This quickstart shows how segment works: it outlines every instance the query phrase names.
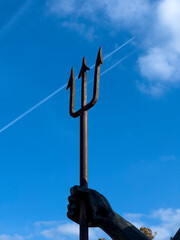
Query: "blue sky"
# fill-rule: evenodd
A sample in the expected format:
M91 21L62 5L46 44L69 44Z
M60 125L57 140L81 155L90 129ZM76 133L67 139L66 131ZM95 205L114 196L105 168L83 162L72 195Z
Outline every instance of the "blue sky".
M69 78L71 67L75 68L75 76L79 73L83 56L86 56L88 67L94 64L99 47L102 46L103 56L108 55L125 43L123 47L107 58L101 68L100 90L99 99L95 107L88 112L89 172L89 186L105 195L110 202L114 210L139 227L144 225L158 232L156 239L165 240L174 235L180 225L180 194L179 190L180 154L180 111L178 105L180 98L180 27L180 0L148 0L115 0L112 4L111 0L105 0L101 3L94 0L85 1L66 0L26 0L9 1L0 0L0 109L1 113L0 124L1 159L0 176L0 240L51 239L59 240L78 239L78 227L67 220L66 213L67 199L70 187L79 183L79 119L74 119L69 116L69 93L64 87ZM94 70L88 72L88 100L92 95L92 81ZM90 239L94 240L105 235L97 229L92 229ZM76 108L80 103L80 81L77 79ZM50 95L60 88L57 94L44 101Z

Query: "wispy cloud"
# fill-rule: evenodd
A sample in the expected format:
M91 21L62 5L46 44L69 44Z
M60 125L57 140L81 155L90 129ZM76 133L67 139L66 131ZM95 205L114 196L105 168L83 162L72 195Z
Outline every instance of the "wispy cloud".
M34 223L35 228L36 227L49 226L49 227L54 226L59 226L57 225L62 224L62 221L38 221Z
M154 238L157 240L169 240L171 236L173 237L180 227L180 209L175 209L169 208L165 209L162 208L155 210L148 214L134 213L126 213L122 215L126 220L130 222L139 229L140 227L144 226L150 228L153 232L157 232L159 234ZM7 235L9 234L0 234L0 240L25 240L30 239L34 240L37 239L52 240L50 239L57 240L74 240L79 239L79 225L69 221L38 221L29 226L25 226L31 229L31 233L25 237L21 234ZM108 235L104 233L101 229L97 228L89 228L89 234L91 240L96 240L100 238L110 239Z
M24 236L17 234L11 235L5 234L0 234L0 240L25 240L30 239L34 236L30 235L28 236Z
M61 239L65 240L70 238L74 239L78 239L79 237L79 227L77 224L71 223L67 223L65 224L59 225L58 227L54 228L47 229L42 231L41 234L43 236L47 239L61 240ZM95 240L99 239L99 237L102 237L106 235L99 229L95 228L90 228L89 231L89 235L90 239Z
M59 226L48 229L43 230L40 234L46 238L51 239L64 239L64 236L78 236L78 226L76 224L72 223L68 223L60 225Z
M36 222L31 225L26 226L26 228L30 229L31 233L29 235L17 234L11 234L13 235L2 233L0 235L0 240L33 240L37 239L52 240L50 239L57 240L78 240L79 238L79 225L69 221L39 221L37 222ZM89 235L90 239L95 240L99 239L101 236L101 238L106 237L107 240L109 239L108 237L101 229L97 228L89 228Z
M114 0L113 2L109 0L99 1L94 0L84 1L71 0L67 2L68 1L62 0L47 0L47 6L49 7L49 11L54 14L60 18L65 18L69 21L75 21L82 17L96 23L102 24L101 20L107 25L108 22L111 21L111 23L116 24L114 27L117 27L117 24L122 24L131 26L133 21L134 24L136 24L135 21L141 21L148 13L150 5L148 0L133 0L135 1L127 0L118 1L120 0Z
M146 93L149 87L149 93L156 96L160 95L170 88L179 86L180 80L180 72L179 68L180 60L180 28L178 27L180 23L180 4L179 0L164 0L162 1L158 1L155 6L153 16L153 28L148 32L149 39L151 36L151 42L149 41L146 47L146 51L143 55L139 57L138 63L141 74L147 79L146 85L145 85L140 89Z
M148 227L148 228L152 229L153 232L157 232L159 234L154 238L157 240L169 240L171 236L172 237L173 237L180 227L180 209L170 209L172 208L165 209L161 208L161 209L156 210L149 214L150 215L140 214L129 214L131 213L124 214L124 217L138 228L142 226ZM156 224L148 224L149 221L153 222L153 221L158 223Z
M96 37L94 29L92 26L88 27L88 30L87 27L84 23L73 22L65 21L62 24L62 26L68 28L72 30L78 31L80 34L84 35L87 39L92 40L94 40Z
M96 30L103 28L109 29L110 33L114 28L114 32L120 32L121 30L125 30L136 35L142 50L143 50L137 62L140 74L144 77L144 82L138 82L137 87L142 93L149 94L155 97L162 97L169 89L180 86L180 29L180 0L159 0L155 1L145 0L115 0L112 2L111 0L97 1L93 0L85 1L69 0L71 1L59 0L47 0L47 5L51 14L54 14L61 19L61 23L68 26L75 23L78 24L84 20L84 24L90 24L93 34L96 34ZM82 28L79 28L79 32L83 32Z
M40 227L39 234L40 235L46 239L62 240L75 239L79 239L79 225L71 222L63 221L43 221L45 222L37 222L35 225L36 227L37 223L38 223L38 227ZM89 228L89 235L90 239L95 240L99 239L99 237L103 237L107 236L103 231L97 228Z

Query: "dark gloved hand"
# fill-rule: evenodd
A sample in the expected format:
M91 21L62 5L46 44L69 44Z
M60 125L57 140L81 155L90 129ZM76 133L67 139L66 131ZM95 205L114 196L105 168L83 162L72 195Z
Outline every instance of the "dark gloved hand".
M73 186L70 190L71 195L69 196L68 201L69 201L67 214L68 218L72 220L77 223L79 223L80 202L81 199L85 199L87 208L88 222L88 227L100 227L102 222L107 221L113 217L114 213L109 203L105 197L96 191L91 189L78 186Z

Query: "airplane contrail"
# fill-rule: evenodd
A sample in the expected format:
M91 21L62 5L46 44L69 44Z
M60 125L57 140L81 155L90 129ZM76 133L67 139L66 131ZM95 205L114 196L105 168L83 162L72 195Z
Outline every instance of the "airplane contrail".
M31 108L12 121L1 129L0 128L0 133L1 133L8 128L24 117L31 112L37 108L42 104L62 90L68 85L66 84L64 85L45 98L43 100L39 102Z
M121 45L111 52L104 57L103 56L103 60L105 60L110 57L115 53L125 46L129 43L133 41L136 37L135 36L133 37L127 41L123 44ZM95 64L93 64L90 68L96 67L95 66Z
M30 5L31 4L31 0L26 0L24 4L22 4L22 5L19 9L10 19L5 25L1 27L0 34L0 35L4 35L2 34L6 33L7 30L18 21L19 17L22 16L27 9Z
M7 129L11 126L13 125L21 119L33 111L41 105L47 101L61 91L68 85L66 84L65 84L59 88L42 100L29 109L9 123L2 128L0 129L0 133L1 133ZM100 74L101 76L105 74L122 62L134 53L136 51L134 51L122 58L110 67ZM136 37L133 37L126 42L120 46L104 57L104 59L106 59L113 55L113 54L119 50L127 44L131 42ZM91 69L95 67L95 65L93 65L89 68ZM77 78L78 77L74 78L77 79Z
M110 67L100 74L100 76L102 76L114 68L122 62L132 55L137 51L135 50L133 51L125 56L125 57L122 58L114 64L110 66Z

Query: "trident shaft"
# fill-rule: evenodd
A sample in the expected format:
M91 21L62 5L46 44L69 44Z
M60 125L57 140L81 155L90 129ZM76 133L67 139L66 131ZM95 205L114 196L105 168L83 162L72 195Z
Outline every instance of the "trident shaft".
M78 78L82 78L81 87L81 108L77 111L75 113L75 83L74 70L72 66L71 73L67 87L67 89L70 88L70 102L69 109L70 115L74 118L81 116L80 117L80 186L86 187L87 189L88 185L88 153L87 130L87 111L94 106L98 99L99 93L99 89L100 67L102 63L103 65L102 51L100 46L100 48L97 57L95 67L94 79L94 83L93 96L91 101L87 104L87 71L91 69L86 65L86 61L85 57L83 58L82 65ZM88 240L88 228L87 217L86 200L82 199L80 203L80 240Z

